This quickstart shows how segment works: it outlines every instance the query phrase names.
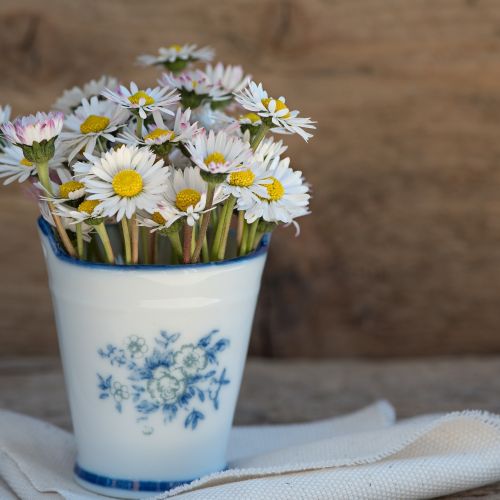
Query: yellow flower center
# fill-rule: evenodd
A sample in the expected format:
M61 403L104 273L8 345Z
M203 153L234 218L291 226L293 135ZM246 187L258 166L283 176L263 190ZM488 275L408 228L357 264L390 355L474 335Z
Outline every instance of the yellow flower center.
M123 197L131 198L141 193L143 188L143 180L140 174L136 171L132 169L126 169L117 173L112 180L112 186L115 193L120 196Z
M93 133L97 133L103 131L109 125L110 121L109 117L94 115L89 115L80 126L80 131L84 134Z
M198 191L191 189L183 189L177 193L175 203L177 208L185 213L187 211L188 207L197 205L196 204L200 201L201 197L200 193Z
M28 160L27 159L23 157L20 161L19 163L24 166L28 167L32 167L33 165L33 163Z
M234 186L247 187L252 185L255 179L255 174L250 170L240 171L231 173L229 179L229 184Z
M213 152L205 157L204 162L204 163L208 165L211 163L220 164L225 163L225 158L223 154L219 152Z
M176 51L176 52L180 52L182 50L182 46L178 44L173 44L169 46L169 48Z
M151 216L151 219L156 223L159 225L164 225L166 222L165 218L158 212L154 212Z
M65 183L64 183L59 187L60 191L60 197L63 198L68 198L70 194L74 192L82 189L85 187L83 183L76 181L69 181Z
M273 181L272 182L264 185L266 187L269 197L268 202L280 200L285 194L285 190L282 184L279 180L274 177L267 178Z
M141 90L140 90L128 98L131 103L135 105L139 105L141 100L144 99L144 102L145 101L143 105L150 105L154 103L154 99L145 92Z
M168 141L169 140L174 140L175 136L174 132L167 129L156 128L156 129L151 132L145 136L144 135L144 140L153 140L167 136Z
M275 112L284 110L288 110L286 114L280 117L285 119L290 118L291 114L290 116L289 110L285 103L284 104L281 100L270 98L265 98L261 100L262 104L269 110L269 105L271 101L275 101Z
M80 203L78 207L78 211L84 213L91 215L100 202L99 200L86 200L81 203Z
M247 119L251 121L251 123L255 123L261 120L261 118L255 113L247 113L240 118L245 119Z

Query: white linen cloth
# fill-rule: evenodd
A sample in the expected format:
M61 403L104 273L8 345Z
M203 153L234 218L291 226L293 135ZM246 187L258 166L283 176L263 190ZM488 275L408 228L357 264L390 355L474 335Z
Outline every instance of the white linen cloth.
M186 500L246 499L250 500L403 499L430 498L476 487L500 480L500 416L477 411L422 416L396 423L393 409L387 402L381 401L358 412L345 416L306 424L250 427L236 427L232 431L228 453L229 469L152 498L161 499L172 498ZM32 418L6 411L0 411L0 499L5 500L20 498L24 500L86 500L107 498L86 491L73 482L72 475L75 447L72 435L56 427Z

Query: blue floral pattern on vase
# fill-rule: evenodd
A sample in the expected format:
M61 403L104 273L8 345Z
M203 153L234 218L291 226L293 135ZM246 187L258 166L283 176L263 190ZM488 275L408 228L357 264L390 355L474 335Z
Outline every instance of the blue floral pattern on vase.
M226 368L219 368L218 355L229 346L229 340L225 338L215 339L219 331L213 329L209 334L203 337L195 344L191 343L179 345L181 335L177 333L173 334L163 331L154 340L154 345L149 346L144 338L134 335L129 336L121 347L110 344L98 349L98 354L112 366L123 370L123 377L118 377L114 374L97 374L98 380L99 398L103 400L112 400L117 411L121 413L126 405L132 406L138 414L137 421L147 423L143 428L143 434L150 435L155 431L149 419L156 415L161 415L165 424L183 415L185 428L194 430L200 421L205 420L204 407L210 403L216 411L219 407L220 390L230 382L226 376Z

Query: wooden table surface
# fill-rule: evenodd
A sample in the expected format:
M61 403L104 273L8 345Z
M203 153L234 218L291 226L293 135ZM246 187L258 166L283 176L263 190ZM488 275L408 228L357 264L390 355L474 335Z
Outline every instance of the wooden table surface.
M480 409L500 413L500 357L478 358L448 358L365 361L359 360L307 361L285 361L253 359L248 362L236 413L236 424L286 423L313 420L353 411L384 397L395 406L399 419L424 413L442 412L466 409ZM0 407L31 415L68 429L71 425L60 364L57 358L0 359ZM500 498L500 483L446 498Z

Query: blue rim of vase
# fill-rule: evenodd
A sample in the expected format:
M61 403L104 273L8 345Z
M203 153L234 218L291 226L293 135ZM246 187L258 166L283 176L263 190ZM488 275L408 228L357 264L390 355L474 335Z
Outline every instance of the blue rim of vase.
M74 467L74 473L76 477L83 481L100 487L127 491L148 492L153 492L157 493L169 491L177 487L185 485L194 481L195 479L179 481L158 481L138 480L118 479L100 475L94 473L82 468L76 463Z
M174 264L170 265L162 264L147 265L143 264L128 265L122 264L117 264L111 265L106 263L83 261L72 257L67 254L55 236L51 225L41 216L38 219L38 227L42 233L48 240L55 256L60 260L73 265L111 270L132 270L151 271L177 269L187 270L205 268L215 266L221 266L240 263L249 260L253 259L267 253L271 237L271 234L265 234L262 239L257 249L253 252L247 255L221 261L216 261L205 263L187 264Z

